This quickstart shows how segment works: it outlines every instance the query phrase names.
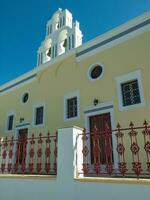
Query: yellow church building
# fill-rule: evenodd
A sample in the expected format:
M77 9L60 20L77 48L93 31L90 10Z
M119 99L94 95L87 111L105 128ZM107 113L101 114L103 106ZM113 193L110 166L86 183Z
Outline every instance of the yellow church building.
M150 83L149 78L150 66L150 12L146 13L108 32L103 34L82 45L82 34L78 20L74 22L71 13L67 10L58 9L46 25L46 35L37 52L37 65L34 69L23 75L1 86L0 87L0 134L2 138L6 137L11 138L13 135L16 141L18 137L23 138L27 137L31 138L33 133L36 138L41 132L44 136L49 132L53 135L58 129L75 126L85 128L87 132L94 132L95 127L98 132L104 132L106 123L109 130L115 130L118 122L124 128L129 127L129 123L132 121L136 127L142 127L144 120L150 121L150 98L149 87ZM96 161L90 161L93 162L100 162L105 165L106 159L102 154L100 160ZM116 139L112 135L111 145L117 147ZM118 154L113 154L110 159L118 160ZM105 144L101 144L101 154L105 152L104 148ZM143 135L138 138L144 145ZM2 163L4 163L6 158L2 156ZM129 143L129 139L125 138L125 143ZM146 154L142 153L146 160ZM83 152L85 157L87 152Z

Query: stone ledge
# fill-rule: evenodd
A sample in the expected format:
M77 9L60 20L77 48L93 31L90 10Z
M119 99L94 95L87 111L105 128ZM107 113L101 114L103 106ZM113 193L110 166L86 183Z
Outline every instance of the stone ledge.
M100 177L94 178L96 177L92 178L94 177L82 177L84 178L77 177L79 178L74 178L75 181L84 182L90 182L101 183L105 183L120 184L139 184L146 185L150 185L150 179L142 179L138 178L140 179L132 178L106 178Z
M0 179L26 179L30 180L28 179L33 180L33 179L36 180L34 179L41 180L56 180L57 176L55 175L29 175L15 174L1 174L0 177Z

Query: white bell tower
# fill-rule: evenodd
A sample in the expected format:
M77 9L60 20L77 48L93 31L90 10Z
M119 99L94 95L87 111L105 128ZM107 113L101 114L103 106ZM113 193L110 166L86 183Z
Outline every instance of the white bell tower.
M37 66L38 66L51 60L62 54L66 53L72 49L82 45L82 38L83 36L79 26L79 22L77 22L73 23L72 14L66 9L62 11L62 9L58 9L47 23L46 28L46 35L45 39L41 44L41 45L38 50L37 55Z

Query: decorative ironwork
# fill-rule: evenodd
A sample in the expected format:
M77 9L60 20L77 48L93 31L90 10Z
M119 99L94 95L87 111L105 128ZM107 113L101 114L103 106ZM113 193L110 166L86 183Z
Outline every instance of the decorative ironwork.
M150 128L148 126L148 122L145 120L143 124L144 126L144 130L142 131L144 138L144 149L146 153L146 154L147 164L146 162L147 166L147 171L150 172Z
M83 155L83 165L81 166L83 166L82 170L83 170L84 175L87 175L89 171L88 157L89 153L89 148L87 143L88 139L88 137L86 133L86 131L84 128L82 137L83 145L82 153Z
M92 134L91 132L92 138L92 142L93 146L92 150L94 161L93 165L94 167L95 172L98 176L100 174L101 168L101 161L100 154L101 150L100 145L100 134L99 134L96 126L94 126L94 129Z
M139 151L140 149L137 143L133 142L131 145L130 150L131 148L132 153L136 155Z
M37 167L36 168L39 175L42 169L42 153L43 155L42 146L43 141L42 138L42 133L39 134L38 144L37 157Z
M12 170L12 166L13 168L12 163L13 154L14 144L14 137L12 137L10 143L10 149L8 155L8 164L7 169L9 174Z
M51 141L50 137L50 133L48 131L46 142L45 156L45 170L47 174L49 174L50 168L50 153L51 155L50 146Z
M4 143L4 149L2 153L2 157L1 170L3 174L5 171L6 166L6 162L7 152L8 140L6 136Z
M104 133L105 145L104 143L105 147L106 161L107 171L109 175L112 175L113 169L113 161L112 154L113 156L112 143L112 136L111 131L107 123L105 125Z
M57 172L57 150L58 136L58 132L56 132L56 136L54 138L54 165L53 169L56 174Z
M83 164L82 170L85 176L93 176L93 171L96 176L109 176L116 177L120 176L127 177L150 177L150 174L146 174L148 172L150 173L150 127L145 120L142 127L135 127L132 121L128 128L122 128L118 122L116 130L110 130L108 124L106 124L103 130L98 132L95 125L94 129L91 133L87 133L85 129L81 136L83 143L82 153L83 157ZM105 150L102 156L106 158L106 163L101 164L101 155L102 151L101 150L100 141L103 142L102 146ZM145 156L143 154L143 149L147 155ZM142 135L144 136L144 146L143 142ZM147 170L145 167L147 164Z
M125 148L124 148L123 144L119 143L117 146L117 150L118 154L123 155L124 151L125 153Z
M117 144L117 148L116 148L118 155L118 162L119 160L118 165L118 169L121 175L124 177L126 172L127 172L127 165L125 161L125 152L124 141L123 139L124 135L121 131L121 129L120 131L121 127L119 123L117 125L117 130L115 136L116 134Z
M32 175L34 168L34 157L35 153L34 148L35 143L34 134L32 134L30 142L29 158L29 171Z
M19 134L17 140L13 137L9 139L7 137L3 139L0 139L0 155L1 159L0 166L1 173L26 174L40 174L44 175L51 174L56 174L57 170L57 135L55 135L51 136L49 132L48 132L47 136L42 136L41 132L37 138L33 133L30 138L27 138L25 134L23 138ZM54 150L54 157L51 158L51 151ZM50 164L51 162L54 166L54 169L51 169ZM51 145L49 144L54 143Z
M139 148L137 137L138 133L139 132L135 131L135 128L133 122L130 122L130 126L129 124L130 130L129 134L130 138L131 146L130 148L132 153L132 161L133 159L132 166L133 168L132 169L137 176L138 178L142 170L141 165L139 154L140 146Z

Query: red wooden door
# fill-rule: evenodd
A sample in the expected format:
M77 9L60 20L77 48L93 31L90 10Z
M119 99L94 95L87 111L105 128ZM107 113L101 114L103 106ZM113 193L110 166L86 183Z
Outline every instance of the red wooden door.
M17 148L16 163L17 163L21 165L21 164L25 163L26 155L26 151L27 139L27 135L28 129L21 129L20 131L19 129L18 138Z
M96 126L97 132L99 134L100 134L99 140L100 152L100 161L102 165L106 164L106 160L105 145L104 131L106 127L106 125L108 126L111 131L111 124L110 113L106 113L104 114L103 114L92 116L89 118L90 128L90 133L93 133ZM91 161L93 164L93 157L94 157L92 152L93 146L93 141L91 136ZM112 144L112 140L111 138L111 142Z

